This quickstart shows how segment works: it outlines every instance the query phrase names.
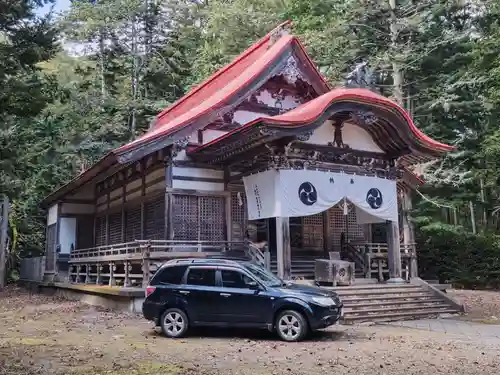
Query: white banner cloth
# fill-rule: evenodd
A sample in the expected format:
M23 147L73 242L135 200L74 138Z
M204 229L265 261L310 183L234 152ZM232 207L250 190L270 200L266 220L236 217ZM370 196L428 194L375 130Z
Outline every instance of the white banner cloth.
M322 171L302 170L269 170L242 178L246 190L249 219L252 220L273 217L296 217L313 215L324 211L335 205L345 198L367 214L361 219L366 223L381 220L398 221L397 204L397 194L396 181L369 176L362 176Z

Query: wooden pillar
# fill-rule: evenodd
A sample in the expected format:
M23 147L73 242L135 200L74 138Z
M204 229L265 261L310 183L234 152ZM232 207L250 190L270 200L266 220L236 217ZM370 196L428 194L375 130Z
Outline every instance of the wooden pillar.
M284 280L289 280L291 277L291 257L290 236L289 217L276 217L276 238L277 260L278 277L282 278Z
M125 261L124 264L124 271L125 275L124 282L124 287L129 287L130 285L130 275L131 265L129 261Z
M140 234L140 238L141 240L145 239L145 233L146 229L145 226L146 216L145 206L146 184L146 164L145 160L141 160L140 164L141 178L141 213Z
M329 234L330 230L329 226L331 213L331 209L330 208L323 212L323 230L324 252L327 257L329 253L329 252L333 251L333 245L331 242L331 237Z
M142 265L143 277L142 284L143 288L145 288L149 285L150 273L150 255L151 245L149 242L148 245L142 249Z
M173 183L173 165L171 160L167 162L165 170L165 231L165 240L172 240L174 235L173 230L173 218L172 220L173 212L173 196L171 192L172 187Z
M115 278L114 275L115 270L116 272L116 267L115 263L111 263L113 262L109 263L109 281L108 286L115 286L116 284Z
M410 277L418 277L418 267L416 255L415 239L414 226L411 220L411 211L412 207L411 196L409 191L405 189L402 194L403 226L403 242L406 247L412 252L411 264L410 269Z
M125 210L126 196L126 192L127 178L125 173L123 173L123 179L122 196L121 217L121 243L125 243L126 233L126 214Z
M101 285L102 283L102 273L103 267L99 262L97 265L96 272L97 274L96 279L96 283L97 285Z
M402 276L402 271L400 247L399 231L399 227L398 222L387 221L387 232L388 252L389 282L393 282L395 283L404 281L401 276Z
M89 284L90 282L90 264L87 263L85 266L85 284Z

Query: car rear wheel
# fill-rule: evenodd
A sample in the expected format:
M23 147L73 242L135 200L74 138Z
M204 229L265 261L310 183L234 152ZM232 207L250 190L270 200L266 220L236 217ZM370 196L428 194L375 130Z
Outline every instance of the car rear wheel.
M292 310L286 310L279 313L276 319L275 326L277 333L281 339L285 341L292 342L300 341L307 335L308 329L308 325L306 320L304 316L300 313L296 311Z
M174 338L178 338L183 336L186 332L189 324L187 315L181 310L176 308L172 308L166 310L162 315L160 323L161 328L163 332L167 337Z

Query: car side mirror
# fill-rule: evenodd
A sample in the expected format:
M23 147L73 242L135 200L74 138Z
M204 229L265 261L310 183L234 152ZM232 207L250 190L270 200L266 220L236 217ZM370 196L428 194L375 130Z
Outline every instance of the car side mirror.
M249 281L247 285L249 289L254 290L260 290L260 287L258 283L254 281Z

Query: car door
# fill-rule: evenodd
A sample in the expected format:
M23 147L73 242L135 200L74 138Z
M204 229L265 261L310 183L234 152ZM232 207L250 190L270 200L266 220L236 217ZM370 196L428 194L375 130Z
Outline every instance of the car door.
M186 307L188 315L191 321L197 324L207 324L216 323L218 317L214 308L221 292L220 287L216 285L216 267L210 266L190 266L184 277L183 284L179 287L179 292L185 296L187 302Z
M221 291L219 295L218 309L219 319L225 321L230 325L239 326L265 326L267 314L272 308L272 299L265 291L263 287L250 275L238 269L234 269L223 267L219 267L218 282L221 286ZM258 285L258 289L254 288ZM249 286L253 283L254 286Z

